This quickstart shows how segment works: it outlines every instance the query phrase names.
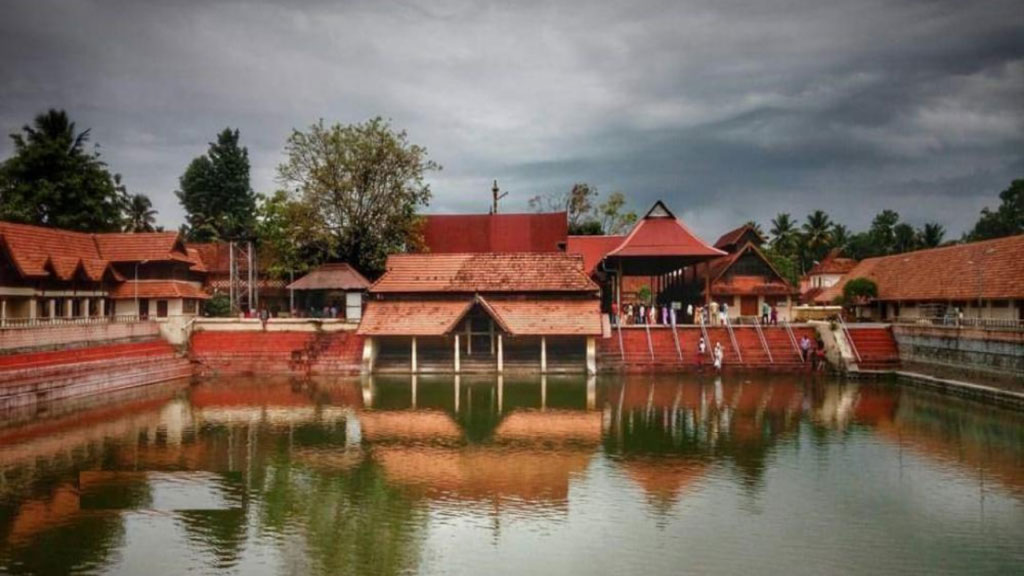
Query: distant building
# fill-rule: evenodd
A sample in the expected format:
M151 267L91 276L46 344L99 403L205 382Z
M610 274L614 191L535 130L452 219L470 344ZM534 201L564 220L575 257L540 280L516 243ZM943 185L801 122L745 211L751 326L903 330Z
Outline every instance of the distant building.
M728 313L730 317L761 317L761 308L764 303L777 307L779 320L788 320L798 291L774 266L755 243L749 241L741 245L731 244L732 254L712 261L707 273L707 277L702 276L710 287L711 298L719 303L726 302L729 306Z
M177 232L91 234L37 226L0 222L0 319L5 323L18 320L61 319L129 315L148 317L186 316L198 314L200 302L209 297L201 288L207 272L196 254L188 250Z
M759 247L765 243L765 239L754 227L749 224L745 224L722 235L716 242L714 247L730 254L738 252L740 248L749 243L754 244Z
M816 263L800 281L801 300L805 302L813 302L824 290L833 286L840 281L842 277L853 269L858 262L854 259L841 257L839 249L834 249L820 262Z
M207 273L203 288L209 294L229 294L231 281L231 261L234 256L237 279L236 287L239 291L237 305L239 309L249 308L248 289L249 261L246 253L247 243L238 242L233 251L229 242L220 241L205 243L190 243L186 245L190 253L200 260ZM288 281L271 277L268 271L270 263L264 255L256 251L254 256L253 271L254 279L253 283L254 295L252 308L267 308L275 312L288 310L289 306L288 294L285 288Z
M855 307L859 317L879 320L935 318L951 318L962 310L965 319L985 319L1015 321L1024 320L1024 234L999 239L949 246L863 260L843 276L841 280L819 294L814 300L820 304L828 304L840 297L847 282L856 278L868 278L878 285L878 297Z
M300 297L296 299L296 308L300 313L304 311L314 316L322 315L323 310L332 308L336 310L337 318L357 322L361 319L364 294L371 284L362 274L346 263L330 263L318 267L287 286L287 289L300 293Z
M549 213L499 214L431 215L424 216L423 238L425 251L431 253L535 253L558 252L564 249L568 233L567 216L565 212Z
M582 258L561 253L462 253L458 254L399 254L388 257L385 273L370 287L368 299L358 333L368 338L364 359L367 370L424 371L502 371L504 367L548 370L548 357L552 369L595 371L596 338L603 333L597 287L584 272Z

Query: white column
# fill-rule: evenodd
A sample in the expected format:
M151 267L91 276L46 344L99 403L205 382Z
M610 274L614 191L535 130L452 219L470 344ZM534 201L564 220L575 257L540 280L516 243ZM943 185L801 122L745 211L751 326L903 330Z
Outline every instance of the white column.
M411 340L411 370L414 375L417 371L417 340L414 335Z
M466 329L467 351L467 356L472 356L472 343L471 326L471 322L467 317L466 324Z
M546 373L547 369L547 362L546 341L546 337L542 336L541 339L541 374Z
M362 369L365 374L370 374L373 370L377 353L375 339L372 337L367 337L364 343L362 363Z
M594 337L587 337L586 342L586 372L591 375L596 373L596 341Z
M106 316L106 298L100 298L98 302L98 309L99 313L98 315L102 317Z
M37 316L38 308L38 300L34 297L29 299L29 318L34 320Z
M411 378L411 400L412 408L415 409L417 408L418 379L416 374L414 373Z
M503 345L502 334L498 332L497 337L497 371L499 374L503 373Z
M85 298L82 302L82 316L87 318L91 316L91 305L90 307L91 302L89 298Z
M6 326L7 306L7 299L0 299L0 327Z
M56 299L51 298L48 302L48 318L52 320L56 315Z
M495 336L494 323L493 319L489 319L489 326L490 354L493 356L495 353Z
M73 308L74 298L64 298L65 307L64 314L66 318L73 318Z
M455 373L460 373L460 343L459 336L456 332L454 335L454 369Z

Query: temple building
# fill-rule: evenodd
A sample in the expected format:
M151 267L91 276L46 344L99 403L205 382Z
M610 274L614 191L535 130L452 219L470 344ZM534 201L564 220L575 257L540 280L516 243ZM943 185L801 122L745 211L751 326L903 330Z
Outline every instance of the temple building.
M815 298L828 288L833 286L840 281L842 277L853 269L858 262L854 259L841 257L839 249L833 249L821 262L817 262L800 281L800 293L802 302L814 302Z
M353 267L346 263L330 263L319 266L286 287L288 290L298 293L294 308L300 311L306 311L312 316L321 315L324 309L334 309L337 318L357 323L361 320L364 296L371 283Z
M853 305L859 318L887 321L929 319L954 321L961 311L965 320L1007 321L1015 324L1024 319L1024 234L997 239L942 247L862 260L833 285L816 296L814 301L819 304L831 304L842 298L844 286L851 279L866 278L876 282L878 297Z
M36 322L45 319L49 321L127 315L142 318L198 315L200 303L209 297L202 289L205 269L195 253L188 250L176 232L90 234L37 226L0 222L0 321L5 325Z
M728 304L729 318L760 317L762 305L766 303L776 308L778 320L790 320L791 310L799 291L779 272L760 249L761 239L755 234L754 238L746 240L742 243L730 243L725 245L731 254L713 261L703 277L714 301Z
M596 372L596 338L602 335L599 288L584 272L582 257L560 253L519 253L399 254L388 257L385 273L370 287L365 311L358 332L366 338L363 361L365 371L444 372L526 370Z
M266 255L254 251L252 262L252 285L253 303L248 303L250 260L248 253L248 243L218 241L205 243L187 243L186 247L202 264L206 271L203 288L209 295L222 294L230 294L232 261L235 272L236 307L240 310L267 308L276 315L282 311L288 311L290 304L286 281L272 276L269 272L271 263Z

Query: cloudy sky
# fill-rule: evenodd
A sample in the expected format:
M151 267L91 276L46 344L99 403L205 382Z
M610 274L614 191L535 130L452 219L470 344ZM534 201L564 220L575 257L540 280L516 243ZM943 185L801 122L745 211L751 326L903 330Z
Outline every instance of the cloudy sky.
M1014 177L1024 178L1024 14L1019 0L925 1L795 0L620 2L352 1L197 1L3 0L0 11L0 133L12 133L48 107L66 108L80 127L88 127L112 169L123 174L130 191L148 193L159 210L161 224L175 227L183 218L173 192L187 163L225 126L238 127L252 158L254 189L271 192L286 135L319 119L352 124L377 115L389 118L445 168L430 178L435 195L430 212L486 211L492 178L512 194L503 210L525 209L529 196L565 192L576 180L594 184L604 193L621 189L638 212L661 197L700 233L711 237L750 218L766 223L780 210L799 216L819 207L857 229L883 208L894 208L914 224L936 219L958 236ZM10 139L2 140L0 158L11 155Z

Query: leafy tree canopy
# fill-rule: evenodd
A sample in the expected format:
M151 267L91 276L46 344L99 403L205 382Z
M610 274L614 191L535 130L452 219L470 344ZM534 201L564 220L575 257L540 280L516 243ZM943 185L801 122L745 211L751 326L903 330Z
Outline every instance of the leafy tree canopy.
M294 130L286 144L287 161L278 167L279 180L304 205L309 221L304 223L305 236L319 238L326 235L328 243L324 257L342 259L370 274L382 271L388 254L416 249L422 241L417 210L430 202L431 191L424 178L427 172L441 169L440 165L428 159L426 148L409 143L405 131L395 131L387 121L377 117L359 124L326 126L321 120L304 131Z
M14 155L0 166L0 219L38 225L93 232L119 231L122 227L122 211L125 207L123 195L119 193L120 182L107 169L98 152L86 150L90 130L79 132L64 110L52 109L35 117L33 124L22 127L22 132L10 135L15 145Z
M990 239L1021 234L1024 233L1024 179L1017 179L1012 181L1009 187L1000 193L1000 205L996 210L992 210L987 207L982 210L980 218L966 238L973 241Z
M218 240L248 240L253 238L256 212L256 196L250 186L250 166L247 149L239 146L240 132L226 127L209 146L207 153L193 160L179 180L179 189L175 193L186 213L185 234L190 241L204 242Z
M152 207L150 199L144 194L128 195L125 218L124 231L129 232L152 232L157 230L155 223L155 217L157 213Z
M851 304L877 298L878 294L878 288L876 283L872 279L861 277L848 280L843 287L843 299L846 304Z
M536 212L551 211L563 211L567 213L569 235L580 235L623 234L631 228L638 218L635 212L625 210L626 199L624 194L618 191L611 193L604 203L598 203L599 193L596 187L587 183L576 183L569 192L563 195L555 195L544 197L537 195L529 200L529 207Z

